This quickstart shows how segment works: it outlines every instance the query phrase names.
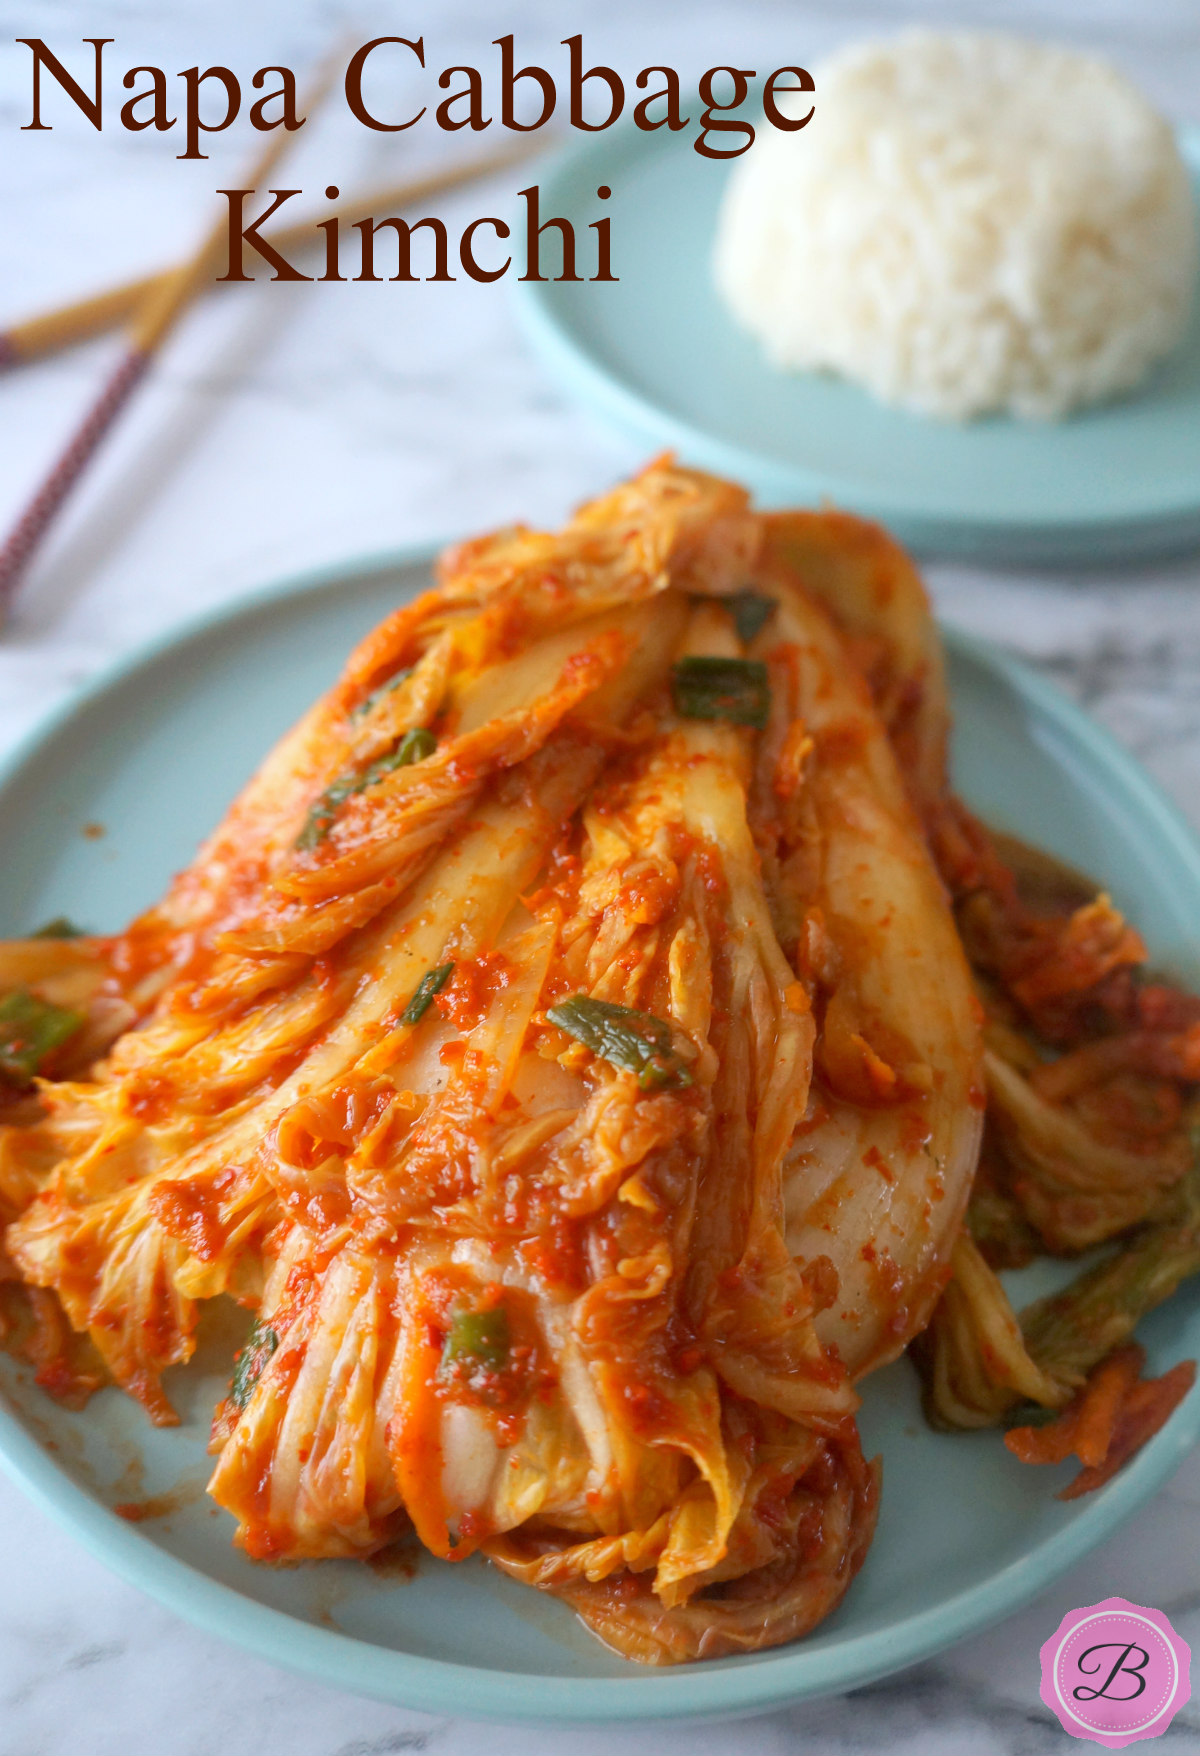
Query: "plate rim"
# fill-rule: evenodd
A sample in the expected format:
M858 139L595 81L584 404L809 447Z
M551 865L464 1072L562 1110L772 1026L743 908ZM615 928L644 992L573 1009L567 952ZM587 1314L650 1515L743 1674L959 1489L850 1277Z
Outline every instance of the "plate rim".
M528 343L563 389L585 407L645 444L672 447L684 460L752 485L758 499L775 504L834 502L887 525L904 541L927 554L964 559L1024 561L1033 564L1112 562L1177 551L1200 537L1200 487L1182 495L1160 509L1138 512L1064 514L1051 519L1026 518L1014 512L987 517L940 512L929 504L927 490L918 506L911 495L868 484L861 493L852 478L781 460L713 431L657 403L617 372L609 369L553 307L555 280L516 280L510 294L517 320ZM609 135L573 143L549 156L541 177L547 205L590 168L600 171L604 152L638 163L655 150L655 140L623 121ZM1200 205L1200 122L1180 121L1170 124ZM525 208L512 213L515 247L525 248ZM1193 295L1200 308L1200 270Z
M245 1595L159 1545L149 1533L121 1519L53 1458L0 1391L0 1467L38 1505L116 1574L201 1629L282 1667L332 1687L428 1713L452 1712L468 1719L554 1724L747 1716L867 1684L947 1649L1023 1608L1158 1492L1200 1438L1200 1391L1194 1390L1159 1434L1106 1488L1035 1549L939 1604L819 1651L800 1643L713 1665L631 1671L616 1678L581 1678L496 1670L408 1653L314 1624ZM442 544L423 543L370 552L282 578L183 620L107 664L37 722L0 762L0 814L9 785L96 702L120 693L131 680L198 640L270 610L382 573L430 566ZM947 651L977 665L1051 721L1155 818L1200 891L1200 844L1179 810L1123 746L1061 691L1012 655L951 627L941 626Z

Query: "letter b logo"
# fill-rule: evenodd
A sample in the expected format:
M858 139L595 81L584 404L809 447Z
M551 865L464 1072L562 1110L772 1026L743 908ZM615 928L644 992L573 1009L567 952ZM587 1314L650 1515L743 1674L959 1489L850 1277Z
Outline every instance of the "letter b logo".
M1190 1650L1162 1613L1115 1597L1069 1613L1041 1650L1043 1699L1071 1735L1113 1748L1161 1735L1190 1697Z

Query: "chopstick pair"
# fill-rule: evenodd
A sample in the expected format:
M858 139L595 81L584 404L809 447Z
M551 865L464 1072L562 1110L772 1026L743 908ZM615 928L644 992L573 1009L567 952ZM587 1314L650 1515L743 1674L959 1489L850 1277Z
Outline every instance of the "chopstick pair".
M41 357L133 318L129 345L125 355L9 535L0 552L0 623L5 617L24 570L80 475L185 310L204 287L216 284L212 276L228 234L225 216L210 229L192 257L173 269L116 288L13 327L0 336L0 369ZM392 208L499 169L529 155L530 147L524 146L481 157L465 165L433 171L395 187L347 202L324 217L368 216L385 202ZM255 187L272 172L291 139L282 131L274 136L246 180ZM280 248L311 241L312 221L263 233ZM328 93L333 71L332 59L316 79L307 110L314 110Z

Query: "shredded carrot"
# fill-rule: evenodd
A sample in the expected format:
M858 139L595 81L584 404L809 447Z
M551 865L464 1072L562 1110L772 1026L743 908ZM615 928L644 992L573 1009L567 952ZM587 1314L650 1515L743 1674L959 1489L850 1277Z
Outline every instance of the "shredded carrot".
M1085 1468L1057 1497L1061 1500L1071 1500L1101 1487L1160 1429L1195 1382L1197 1364L1193 1361L1182 1361L1160 1378L1137 1383L1130 1392L1118 1417L1114 1435L1101 1465Z
M1073 1452L1077 1415L1075 1405L1071 1404L1055 1419L1041 1426L1026 1426L1010 1428L1004 1435L1005 1446L1022 1462L1030 1465L1062 1463Z
M1076 1428L1074 1451L1085 1467L1098 1467L1108 1454L1123 1403L1138 1380L1145 1361L1144 1349L1133 1343L1114 1349L1093 1371L1084 1390Z
M1005 1434L1005 1445L1020 1461L1031 1464L1060 1463L1074 1453L1085 1467L1059 1498L1072 1499L1102 1485L1161 1427L1195 1380L1195 1362L1182 1362L1161 1378L1142 1381L1140 1375L1146 1359L1143 1347L1130 1341L1114 1349L1094 1368L1083 1387L1056 1419L1041 1427L1024 1426L1011 1429Z

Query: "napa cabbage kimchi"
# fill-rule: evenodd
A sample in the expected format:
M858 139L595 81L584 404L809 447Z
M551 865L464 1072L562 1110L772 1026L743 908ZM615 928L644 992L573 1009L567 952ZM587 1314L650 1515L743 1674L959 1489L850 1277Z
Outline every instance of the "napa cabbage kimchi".
M0 1274L26 1299L25 1338L47 1387L74 1397L111 1382L170 1424L170 1371L189 1361L205 1301L236 1300L250 1325L213 1423L211 1497L236 1520L236 1543L263 1563L367 1556L408 1532L448 1564L479 1554L517 1580L563 1598L612 1649L654 1665L756 1649L801 1637L838 1604L869 1550L881 1478L859 1443L856 1384L923 1332L951 1278L984 1125L983 1011L928 835L945 814L946 703L941 651L912 565L878 529L837 513L757 513L742 489L660 460L549 534L517 526L450 550L431 588L387 617L273 752L165 898L112 938L51 931L0 947Z

